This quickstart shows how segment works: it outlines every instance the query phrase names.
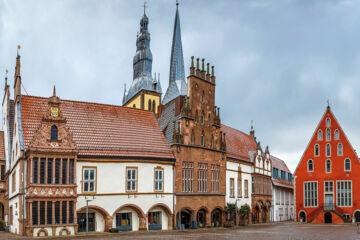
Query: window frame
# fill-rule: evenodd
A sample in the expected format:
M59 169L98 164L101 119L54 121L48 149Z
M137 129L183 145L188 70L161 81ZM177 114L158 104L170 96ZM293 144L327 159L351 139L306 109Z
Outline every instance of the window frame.
M336 206L339 207L353 207L353 198L354 200L353 193L353 185L352 180L336 180ZM342 194L338 192L340 191L340 189L338 183L339 185L339 182L341 187L341 183L346 183L344 182L349 183L350 183L351 187L351 190L350 195L351 193L350 199L351 205L340 205L339 203L338 194ZM345 195L344 198L345 200ZM344 185L345 187L345 184Z
M337 156L343 156L343 144L342 143L338 143L337 146ZM339 146L341 146L341 153L339 153Z
M320 129L319 128L317 135L317 140L321 141L322 139L323 141L323 131Z
M82 166L82 176L81 180L82 184L81 183L82 187L81 190L83 194L92 194L97 193L97 166ZM94 170L94 180L84 180L85 172L87 170ZM93 182L94 184L94 191L85 191L85 186L84 188L85 182L88 182L90 187L90 183ZM90 171L89 173L89 179L90 177Z
M331 120L328 116L326 119L326 127L331 127Z
M327 143L325 149L325 156L327 157L331 157L332 153L331 155L331 144L329 143ZM329 155L328 152L328 146L329 148Z
M125 191L130 193L134 193L138 192L138 167L136 166L128 166L126 167L125 180L126 184L125 185ZM128 190L128 187L129 181L134 181L133 179L128 180L128 171L131 170L135 170L135 186L135 190Z
M344 161L344 171L349 172L351 171L351 159L349 158L345 158ZM346 167L346 160L349 160L350 167L347 171Z
M330 128L326 128L325 135L326 142L327 141L331 141L331 129Z
M318 181L304 181L303 184L303 202L304 208L311 208L318 207L319 205L319 186ZM305 185L308 184L309 184L310 187L310 183L316 183L316 190L308 190L310 191L314 191L314 193L316 193L316 198L313 196L314 198L314 203L316 199L316 201L316 205L308 205L306 200L306 196L305 191L306 193ZM311 202L311 198L309 196L309 203ZM314 194L310 194L312 195L315 195Z
M53 141L58 141L58 127L56 125L52 125L51 127L50 134L50 140Z
M307 172L314 172L314 163L313 159L308 159L307 164ZM312 168L313 169L309 170L309 164L310 160L312 164Z
M154 192L164 192L164 168L163 168L159 166L158 166L154 168ZM162 172L162 179L156 179L156 174L157 170L158 172ZM156 189L156 184L157 182L162 184L162 189ZM158 185L159 187L159 184Z
M315 144L314 147L314 155L315 157L319 157L320 155L320 145L319 144Z
M332 173L332 163L331 159L326 159L325 162L325 172L328 173ZM327 163L330 162L330 170L328 170L328 166Z
M334 129L334 140L339 140L340 138L340 132L337 128L335 131Z
M230 191L229 197L231 198L235 198L235 192L234 188L235 190L235 185L234 178L230 178L229 181L229 193Z

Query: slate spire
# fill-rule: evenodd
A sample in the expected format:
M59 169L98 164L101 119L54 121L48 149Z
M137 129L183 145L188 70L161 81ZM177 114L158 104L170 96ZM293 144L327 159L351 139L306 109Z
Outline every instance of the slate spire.
M163 99L163 104L166 104L179 96L187 95L187 88L185 80L185 76L184 63L182 45L181 35L180 20L178 8L178 1L176 4L176 11L174 27L172 45L171 52L170 69L169 82L169 86Z

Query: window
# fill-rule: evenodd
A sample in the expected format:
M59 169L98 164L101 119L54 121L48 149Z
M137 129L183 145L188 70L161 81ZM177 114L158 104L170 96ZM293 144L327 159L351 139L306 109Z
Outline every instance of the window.
M121 213L116 213L116 227L118 228L127 227L131 227L132 225L132 213L130 212L123 212Z
M325 190L324 188L325 193L332 193L333 191L333 182L331 181L325 181L324 184L325 182L324 186Z
M148 223L149 225L156 224L162 224L161 217L161 212L159 211L155 211L157 212L149 212L148 219Z
M352 182L350 181L337 181L337 206L343 207L352 206Z
M326 140L329 141L331 140L331 131L328 127L326 130Z
M344 166L345 164L344 168L345 166L345 171L351 171L351 162L349 158L348 158L346 160L345 158L345 163Z
M204 146L204 131L202 131L201 138L201 146Z
M155 105L155 100L153 100L152 105L152 110L155 114L156 110Z
M318 139L319 140L323 140L323 134L322 130L318 130L318 137L317 135Z
M5 165L1 165L1 181L4 181L5 179Z
M241 198L242 197L242 193L241 184L242 186L241 175L238 179L237 184L237 191L238 195L237 193L238 198Z
M47 224L50 224L48 225L52 224L52 215L53 217L52 212L52 203L53 202L49 201L47 203Z
M220 190L220 183L219 179L220 173L220 166L218 165L212 164L211 167L211 191L214 192L219 192Z
M211 139L211 143L210 147L213 148L214 146L214 138L212 134Z
M331 161L332 160L328 159L326 161L326 173L331 173Z
M55 184L60 184L60 163L61 159L56 159L55 162Z
M96 168L84 168L83 171L83 192L96 192L95 188L96 180L95 175L96 177Z
M33 161L33 183L36 184L38 183L38 158L34 158Z
M304 206L307 207L316 207L318 204L318 193L317 182L304 182Z
M51 140L58 140L58 130L57 126L53 125L51 128Z
M191 136L191 144L194 145L194 133L192 131Z
M183 162L182 165L182 188L183 192L193 192L193 163L191 162Z
M335 140L339 140L339 130L335 130L334 134L334 138Z
M232 178L230 178L230 197L232 197L233 199L234 195L234 179Z
M9 224L12 225L13 223L13 208L11 205L10 208L9 213L10 211L9 216Z
M69 184L74 184L74 159L70 159L69 166Z
M74 214L73 210L74 212L73 205L73 201L69 201L69 224L73 224L74 222Z
M63 159L63 169L62 180L62 184L66 184L67 182L67 159Z
M164 179L163 175L164 171L162 168L156 168L155 171L155 191L163 191L164 189L163 187Z
M248 180L244 180L244 192L245 198L248 198L249 194L248 196Z
M331 126L331 122L330 118L327 118L326 121L326 126L329 127Z
M328 144L326 144L326 155L327 157L331 156L331 146L328 142Z
M11 183L12 187L12 192L15 192L16 186L16 171L14 171L12 175L12 185Z
M58 202L55 202L55 224L60 224L60 201L56 201Z
M201 124L204 125L204 112L202 110L201 117Z
M207 179L208 175L207 172L208 168L206 163L198 163L198 192L207 192Z
M62 201L62 224L66 224L67 222L67 201Z
M308 172L312 172L314 168L313 164L313 160L309 159L311 160L308 160L308 165L307 163L308 166L308 170L307 168Z
M49 158L47 161L47 184L52 184L53 166L52 168L53 164L53 159Z
M32 223L33 225L37 225L38 223L38 203L39 202L36 201L32 202Z
M316 157L319 156L319 145L317 144L315 144L314 149L314 154Z
M148 103L148 110L151 111L151 100L149 98Z
M128 168L126 169L127 173L127 191L137 191L137 168Z
M45 201L40 201L40 225L45 225Z
M338 156L342 156L343 154L343 146L340 142L337 146L337 154Z
M45 158L41 158L40 163L40 184L45 184L45 164L46 160Z
M133 108L136 108L136 106L137 105L133 104Z

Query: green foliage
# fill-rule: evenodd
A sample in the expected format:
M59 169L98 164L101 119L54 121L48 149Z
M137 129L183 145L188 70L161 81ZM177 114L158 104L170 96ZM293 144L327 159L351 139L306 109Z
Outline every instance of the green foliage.
M239 209L239 213L242 217L246 217L248 216L250 212L250 208L248 206L244 205Z
M6 227L5 221L0 220L0 231L5 231Z

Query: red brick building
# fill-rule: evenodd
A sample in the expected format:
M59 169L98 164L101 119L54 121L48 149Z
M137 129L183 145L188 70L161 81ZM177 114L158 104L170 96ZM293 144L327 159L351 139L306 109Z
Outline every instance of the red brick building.
M341 127L328 106L310 141L295 171L295 177L294 181L295 187L295 194L296 220L301 222L316 223L341 223L353 220L360 221L360 163L355 151L351 145Z

